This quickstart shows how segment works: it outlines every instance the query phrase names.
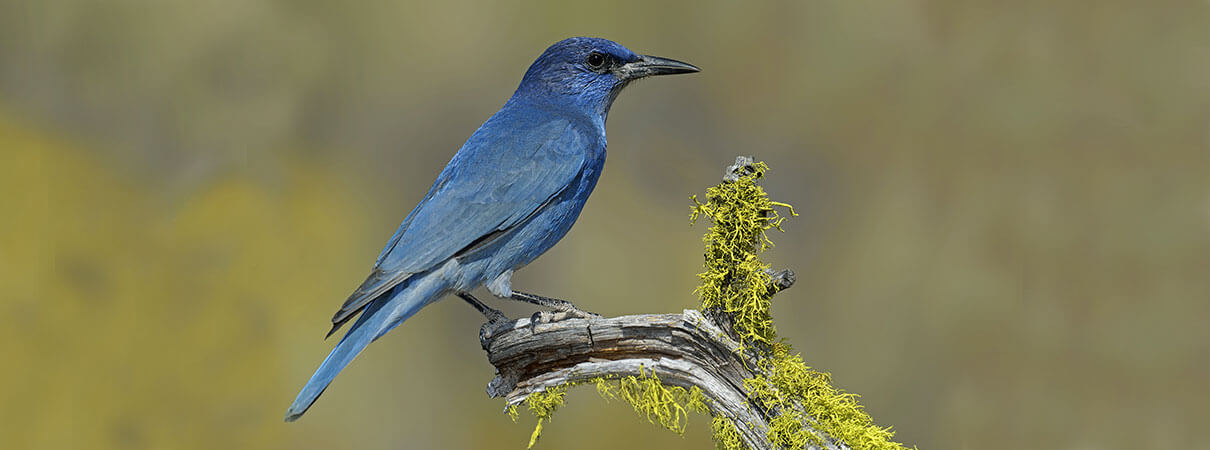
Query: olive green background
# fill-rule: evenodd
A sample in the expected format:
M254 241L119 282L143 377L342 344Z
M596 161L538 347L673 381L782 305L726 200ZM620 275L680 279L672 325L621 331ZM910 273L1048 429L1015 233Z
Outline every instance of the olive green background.
M298 423L281 423L285 408L333 343L321 340L331 313L365 275L383 243L467 136L508 98L528 64L550 43L571 35L607 36L637 51L698 63L702 73L642 81L628 88L613 109L607 170L578 224L562 243L515 278L516 288L567 298L607 315L693 308L703 226L688 225L689 196L705 190L737 154L753 154L774 167L765 185L774 198L798 207L766 259L799 272L798 285L774 299L778 328L813 367L832 372L839 386L856 393L879 425L896 427L898 440L923 449L1167 449L1205 446L1210 349L1210 2L1068 1L530 2L123 1L1 0L0 16L0 448L522 449L534 423L525 413L515 425L483 391L493 372L476 342L480 316L457 300L438 302L368 349ZM573 392L547 429L538 448L710 448L707 417L693 416L683 439L584 389ZM533 309L507 304L510 315L528 315Z

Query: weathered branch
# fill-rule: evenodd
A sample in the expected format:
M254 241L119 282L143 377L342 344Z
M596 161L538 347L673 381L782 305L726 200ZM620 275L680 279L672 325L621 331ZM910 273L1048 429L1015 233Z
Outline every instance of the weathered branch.
M711 414L731 419L747 446L753 449L773 448L766 431L773 414L752 404L742 383L759 369L756 352L743 350L733 335L698 310L685 310L680 314L655 314L586 319L557 314L551 320L534 323L528 318L502 323L485 325L481 333L481 343L497 373L486 389L490 397L504 397L509 405L519 404L532 394L563 384L588 381L599 377L612 378L656 375L663 384L687 388L698 387L708 399ZM795 280L792 271L772 273L773 283L780 289L788 288ZM825 449L848 449L841 442L825 438Z

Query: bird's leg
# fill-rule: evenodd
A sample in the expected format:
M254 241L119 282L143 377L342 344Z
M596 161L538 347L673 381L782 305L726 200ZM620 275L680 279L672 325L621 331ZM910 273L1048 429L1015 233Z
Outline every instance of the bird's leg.
M486 317L489 320L481 326L480 333L481 344L485 345L497 328L504 324L510 323L510 319L500 311L488 306L469 293L464 292L460 292L456 294Z
M509 321L508 317L500 311L488 306L469 293L464 292L460 292L456 294L485 316L489 321L489 323L494 323L502 321Z
M573 317L587 318L601 318L599 314L594 313L583 310L577 307L569 301L541 296L539 295L513 291L510 298L514 300L521 301L554 309ZM535 316L540 315L536 312Z

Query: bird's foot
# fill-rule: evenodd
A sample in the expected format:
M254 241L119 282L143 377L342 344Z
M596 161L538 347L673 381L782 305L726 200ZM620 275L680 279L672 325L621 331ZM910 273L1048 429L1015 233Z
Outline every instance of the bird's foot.
M483 303L472 295L464 292L456 294L485 316L488 320L481 326L480 333L480 340L483 345L501 328L513 322L507 316L500 311L490 307Z
M509 329L513 323L512 321L506 318L501 318L497 319L492 319L481 325L479 335L481 345L486 352L488 349L488 345L491 340L496 334Z
M547 321L553 321L562 320L566 318L581 318L586 319L601 318L601 315L580 309L569 301L520 292L514 291L510 298L514 300L522 301L556 310L548 313ZM535 318L539 315L535 313Z
M587 319L601 318L602 316L576 309L572 311L557 310L553 311L536 311L529 319L528 326L532 334L536 334L538 325L558 322L569 319Z
M599 314L583 310L571 305L569 309L565 309L555 312L556 315L562 314L571 318L594 319L599 319L604 317Z
M529 326L531 333L536 332L536 325L543 323L551 323L571 318L592 319L601 318L601 315L583 310L577 307L569 301L514 291L510 298L515 300L522 301L553 309L555 311L537 311L530 318Z
M545 323L551 323L569 319L588 319L601 318L602 316L592 313L579 310L570 311L558 310L553 311L536 311L530 318L530 325Z

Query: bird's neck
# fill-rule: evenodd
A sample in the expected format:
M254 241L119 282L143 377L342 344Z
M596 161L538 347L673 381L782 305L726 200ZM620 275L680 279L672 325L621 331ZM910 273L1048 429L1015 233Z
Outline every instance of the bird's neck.
M557 94L546 93L541 95L536 95L531 92L523 92L520 88L508 102L515 108L536 109L547 111L558 116L573 120L581 121L591 124L603 133L612 99L608 99L603 102L585 102L580 98Z

